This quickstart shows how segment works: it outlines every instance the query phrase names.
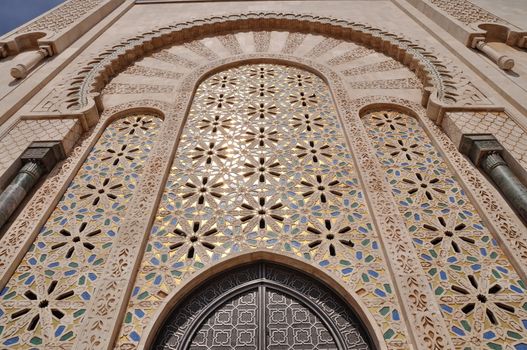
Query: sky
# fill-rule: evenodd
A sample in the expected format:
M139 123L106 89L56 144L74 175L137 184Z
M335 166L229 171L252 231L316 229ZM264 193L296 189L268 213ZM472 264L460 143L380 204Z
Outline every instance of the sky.
M61 3L65 0L0 0L0 36L38 16Z

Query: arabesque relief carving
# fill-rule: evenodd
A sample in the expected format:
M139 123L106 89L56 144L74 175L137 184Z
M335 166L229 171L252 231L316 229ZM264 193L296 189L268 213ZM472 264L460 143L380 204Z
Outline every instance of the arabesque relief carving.
M83 16L107 0L70 0L49 13L17 31L17 34L42 31L43 30L49 31L55 33L61 32L61 31L77 21Z
M505 21L467 0L429 0L431 3L466 25L482 22L487 23L502 23Z
M380 243L364 201L350 152L346 145L328 86L317 76L301 69L275 64L249 64L219 72L205 80L197 89L155 219L137 277L118 347L135 346L159 305L170 292L211 264L235 254L258 249L266 249L307 259L331 273L358 294L383 331L388 348L407 347L399 308L393 294L394 288L387 274L388 267L379 249Z
M425 87L433 88L439 100L445 104L468 105L489 103L479 90L473 86L469 90L461 72L442 60L439 56L418 45L398 36L382 30L355 23L329 18L316 17L308 15L277 13L252 13L240 15L230 15L192 21L164 27L122 42L105 52L95 59L90 59L91 63L85 66L67 89L70 101L73 97L75 102L66 104L71 111L84 109L89 104L88 100L98 95L114 74L145 55L163 56L172 61L176 60L182 62L187 60L159 49L184 43L175 38L190 36L201 27L215 34L232 55L244 53L232 31L246 23L251 23L251 28L256 31L285 30L292 31L287 38L287 44L281 52L293 54L302 42L306 32L318 33L329 37L307 54L313 56L338 44L345 36L365 46L382 52L400 62L414 71ZM202 56L211 58L210 53L206 54L202 50ZM259 50L268 46L259 44ZM192 64L187 61L186 66L190 69ZM196 50L196 44L185 43L192 46ZM200 36L207 35L200 29ZM222 31L230 34L221 35ZM186 33L180 36L176 33Z
M459 184L474 198L483 221L493 220L488 237L503 238L503 251L511 256L511 264L517 268L527 263L527 247L523 246L525 232L510 210L482 178L459 154L448 138L424 116L424 110L416 104L386 95L350 100L349 89L432 89L445 104L467 105L490 104L485 96L455 68L423 49L391 34L357 24L310 16L263 13L228 16L176 25L134 38L106 52L84 68L68 87L67 109L82 111L95 96L156 94L177 93L177 100L139 101L108 108L95 130L73 153L58 174L53 174L38 192L2 241L0 268L4 285L15 271L10 261L20 261L46 220L45 208L54 207L86 155L104 121L116 112L131 107L157 107L166 113L166 119L160 131L159 142L154 145L122 224L122 234L116 238L96 291L78 323L81 330L73 341L78 349L111 346L114 339L122 350L136 347L148 322L146 309L157 307L168 293L159 286L149 291L155 300L136 301L141 297L128 284L136 278L136 267L140 267L138 276L153 285L160 275L139 265L145 248L147 258L156 244L146 241L151 219L166 176L171 177L170 166L186 116L185 112L197 82L212 69L244 59L293 61L316 69L325 75L337 103L336 109L321 116L291 115L290 125L304 133L321 133L316 140L298 138L298 144L290 149L298 164L319 163L334 171L334 152L327 151L332 135L341 131L344 135L339 150L349 149L347 160L363 178L351 184L327 178L327 173L309 173L296 189L305 202L331 203L341 197L343 187L362 186L370 204L364 204L363 220L371 213L368 231L386 233L375 242L387 251L374 256L382 271L366 278L382 281L377 290L367 286L359 293L370 311L385 333L384 340L390 349L403 349L412 344L418 348L453 349L461 336L442 317L442 303L436 300L419 257L415 254L412 240L389 186L383 179L382 167L372 150L369 138L359 118L359 109L371 103L395 103L415 110L427 130L435 133L434 141L445 151L447 160L466 180ZM281 93L290 108L317 108L321 96L303 91L284 90L283 86L306 88L320 79L315 73L292 74L276 83L277 72L267 69L272 61L259 64L264 71L245 72L254 79L268 79L265 83L247 86L244 112L249 119L276 119L280 106L274 106L271 100ZM170 247L166 264L175 259L183 280L200 269L195 264L209 265L230 252L219 228L204 215L172 229ZM348 228L330 220L304 227L310 238L296 242L308 251L292 248L283 254L309 255L311 259L330 262L328 270L348 284L343 271L352 267L337 266L335 260L342 250L355 253L364 247L363 239L348 237L334 244L331 230L350 236ZM293 215L286 198L257 196L239 203L242 209L236 212L241 227L253 227L255 244L266 248L266 237L260 231L286 227ZM275 149L281 142L279 122L230 136L239 122L222 113L193 120L192 110L188 122L198 126L195 132L222 135L229 142L237 141L257 150ZM182 198L179 209L193 207L202 210L204 204L224 211L220 204L229 194L222 179L195 176L186 167L176 169L186 178L172 181L179 186L176 195ZM233 56L220 58L199 40L176 41L178 31L191 33L202 25L220 23L236 26L251 20L259 30L253 33L255 54L245 55L234 31L217 37ZM271 155L255 158L241 152L243 173L238 174L251 186L272 183L277 192L288 186L280 182L285 166L277 158L280 150ZM208 95L203 92L202 111L238 108L239 97L232 94L212 94L213 90L240 86L239 74L210 76ZM221 169L229 155L224 145L199 142L196 136L186 141L190 158L204 167L208 165ZM407 71L409 66L418 76L391 80L350 81L344 76L387 70ZM115 73L124 69L124 75L170 78L170 85L131 85L121 82L109 83ZM302 57L294 57L298 48L309 35L299 20L314 25L322 38L311 46ZM380 51L394 58L366 68L347 66L355 60ZM167 62L183 69L170 71L140 63L129 66L144 55ZM290 29L279 54L269 53L273 30ZM362 43L337 56L331 50L344 44L339 31ZM418 156L421 151L399 144L394 144L394 157ZM130 150L119 145L105 160L119 163ZM389 294L389 309L375 309L375 292ZM193 61L174 52L180 44L200 57L200 61ZM430 191L414 191L423 198L443 194L426 178ZM467 281L475 289L494 294L502 291L478 282ZM405 316L416 330L414 339L405 338ZM512 312L505 302L493 320L502 323L502 312ZM274 245L293 246L285 237L275 237ZM113 338L120 326L115 324L122 315L125 321L118 339ZM423 178L407 178L406 185L422 184ZM469 285L460 280L456 288L471 293ZM334 131L323 133L327 120L333 120ZM65 91L56 91L64 96L49 110L59 110L56 104L65 104ZM491 339L499 343L507 336L500 333ZM125 315L118 312L128 305L129 296L133 299ZM24 295L31 300L40 300L40 294ZM468 301L460 307L470 314L470 307ZM95 191L114 186L110 181ZM32 317L28 325L40 326ZM313 63L317 56L324 56L320 63ZM94 193L85 200L96 200ZM110 198L99 195L99 202ZM482 344L481 337L472 344ZM240 248L248 243L239 240Z

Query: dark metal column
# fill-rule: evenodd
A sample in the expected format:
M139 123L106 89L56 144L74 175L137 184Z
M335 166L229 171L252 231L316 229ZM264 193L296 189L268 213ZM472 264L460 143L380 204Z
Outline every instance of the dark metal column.
M24 152L20 158L23 165L15 177L0 195L0 228L5 224L23 201L26 196L43 175L51 171L57 162L64 158L64 151L61 143L53 141L41 141L37 142L33 142Z
M500 154L504 149L496 138L490 134L475 134L471 135L463 135L460 146L460 150L463 154L467 155L474 164L479 167L491 178L503 195L513 207L524 222L527 223L527 188L513 172L507 163Z

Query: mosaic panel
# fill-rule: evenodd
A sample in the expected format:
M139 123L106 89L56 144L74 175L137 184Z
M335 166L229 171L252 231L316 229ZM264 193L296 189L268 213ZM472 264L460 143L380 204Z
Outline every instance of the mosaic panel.
M394 111L382 111L368 114L363 119L385 172L386 178L398 203L414 245L449 328L455 345L457 349L527 349L527 304L526 287L489 231L485 226L474 207L416 119Z
M379 244L377 234L374 230L356 174L350 152L346 145L329 88L320 78L303 70L280 65L260 64L237 67L215 74L203 82L197 89L149 239L122 328L118 347L135 346L140 340L143 330L165 297L196 271L233 253L259 248L289 253L313 262L330 271L357 293L376 319L390 348L407 348L404 325L401 321L397 302Z
M108 126L90 153L24 258L5 288L0 293L0 347L21 349L69 347L76 334L76 329L81 322L87 305L90 301L119 229L120 221L133 193L161 122L160 118L148 115L131 115L115 121Z

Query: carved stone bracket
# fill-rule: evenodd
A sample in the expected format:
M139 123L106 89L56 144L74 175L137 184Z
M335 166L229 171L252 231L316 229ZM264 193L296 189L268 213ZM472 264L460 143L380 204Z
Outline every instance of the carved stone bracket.
M505 55L501 54L486 43L484 37L474 37L472 40L471 47L480 51L483 53L499 66L498 67L504 70L509 70L513 68L515 63L513 59Z
M41 62L47 57L53 56L53 49L49 46L43 46L37 50L20 53L14 60L15 65L11 69L10 73L13 78L18 79L22 79L26 77L29 73L32 70Z

